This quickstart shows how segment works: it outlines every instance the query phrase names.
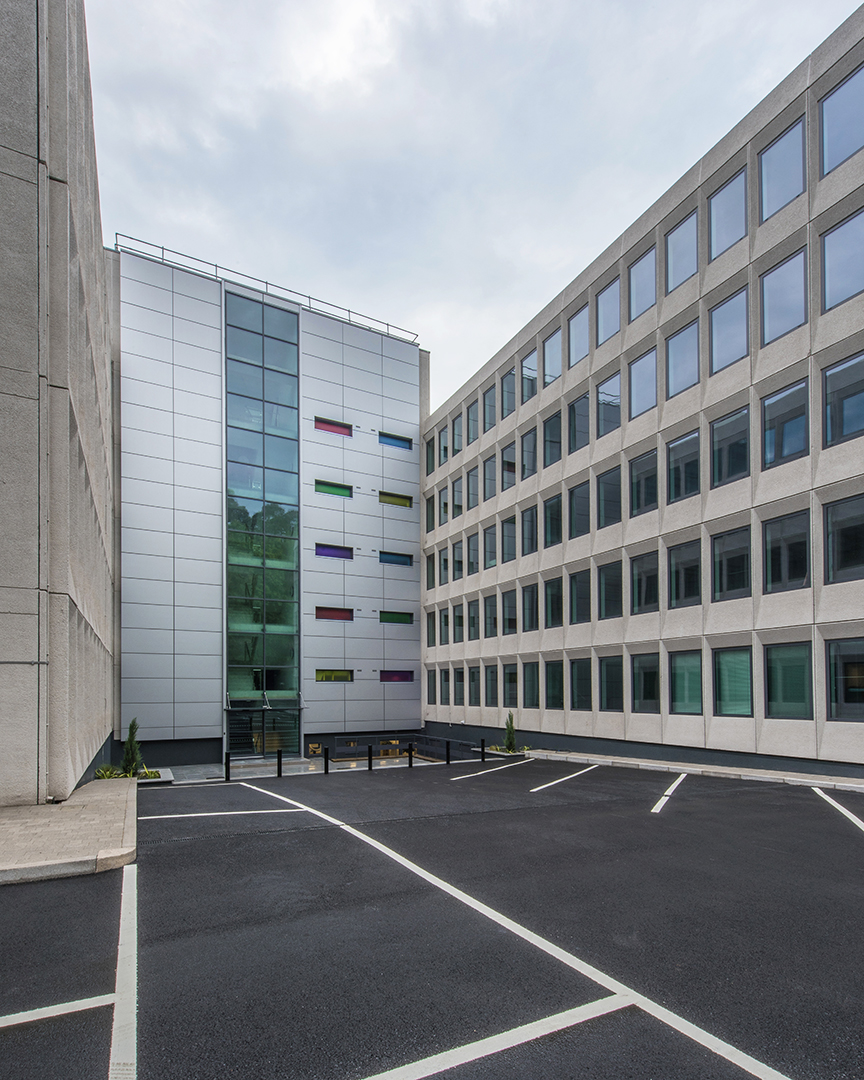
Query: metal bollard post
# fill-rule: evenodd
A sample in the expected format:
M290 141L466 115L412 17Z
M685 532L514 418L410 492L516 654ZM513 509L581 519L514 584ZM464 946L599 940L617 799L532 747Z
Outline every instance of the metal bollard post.
M408 747L408 767L411 768L413 767L413 744L409 742Z
M283 775L283 751L280 747L277 751L277 776L281 778Z
M373 760L372 745L371 742L368 746L368 771L372 771L373 767Z
M481 762L485 762L486 758L485 755L485 751L486 743L485 739L481 739Z
M230 782L230 752L226 751L224 757L224 778L225 782Z
M446 740L445 745L445 761L448 766L451 762L451 751L450 740Z
M324 773L329 775L329 747L324 746Z

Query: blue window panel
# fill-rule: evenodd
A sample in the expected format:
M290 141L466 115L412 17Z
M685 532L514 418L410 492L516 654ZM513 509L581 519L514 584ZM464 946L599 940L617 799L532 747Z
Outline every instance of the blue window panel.
M413 556L410 554L380 551L379 554L379 563L409 567L413 565Z
M409 451L413 449L413 439L402 437L392 434L383 432L379 432L378 437L379 444L390 446Z

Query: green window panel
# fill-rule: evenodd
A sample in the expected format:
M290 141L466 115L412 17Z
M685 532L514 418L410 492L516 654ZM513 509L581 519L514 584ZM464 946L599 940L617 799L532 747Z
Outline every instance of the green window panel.
M263 390L263 374L261 368L250 364L228 359L226 367L226 388L229 393L260 401Z
M315 492L345 498L353 498L353 486L332 482L320 480L315 480Z
M227 601L227 625L229 631L244 632L254 632L263 630L265 614L264 603L261 598L230 597Z
M246 634L228 633L227 652L229 666L235 664L251 665L262 664L264 659L263 634Z
M229 531L227 535L226 549L228 562L232 564L261 565L264 557L263 544L263 537L252 533Z
M268 536L274 535L292 537L299 537L299 513L296 507L283 505L277 502L268 501L264 506L264 530Z
M299 691L299 681L298 670L296 666L281 668L266 668L265 673L265 687L269 700L282 700L297 699Z
M750 647L714 650L714 683L715 715L752 716L752 660Z
M389 611L379 611L379 623L387 623L411 625L414 621L413 613L409 612Z
M228 461L226 468L226 477L227 493L229 497L239 498L260 499L264 493L264 470L260 467Z
M379 491L379 503L387 505L391 505L409 509L413 508L413 498L410 496L391 492Z
M264 334L287 342L298 343L298 316L296 312L286 310L265 304L263 311L264 321L263 326Z
M230 325L261 333L263 326L263 306L260 301L256 301L234 294L226 293L226 322Z
M255 432L239 428L227 427L227 459L231 461L260 466L264 465L264 450L263 435L259 432Z
M256 333L236 327L228 326L227 331L226 353L229 359L247 361L261 366L263 357L263 340L260 333Z
M228 667L227 678L227 690L229 695L234 701L241 700L253 700L263 698L263 670L259 667L236 667Z
M268 633L265 639L265 646L266 660L268 668L279 667L288 667L296 665L298 657L297 637L291 634Z
M267 337L264 337L264 366L297 376L298 368L298 352L297 345Z
M229 564L226 568L226 584L228 596L234 596L251 598L264 596L264 577L263 570L259 568L242 566L236 566Z
M259 500L240 499L229 495L226 500L226 525L229 530L240 530L252 534L262 533L264 521L263 508L263 502Z
M264 470L264 492L268 501L272 500L296 504L299 500L299 479L296 473L283 472L268 468Z
M670 712L678 714L701 715L703 710L702 699L702 657L700 651L689 651L669 654L670 670Z
M228 392L227 397L227 421L231 425L249 430L261 431L264 423L264 409L262 401Z
M275 370L265 369L264 374L264 399L268 402L279 405L297 408L298 402L298 381L296 377Z
M354 682L354 674L353 670L324 669L316 669L316 682Z
M282 569L293 570L298 569L298 541L284 537L267 535L266 540L266 566Z
M298 573L294 571L287 571L267 568L264 583L266 598L270 600L296 600L299 589Z
M299 630L299 623L298 604L294 602L267 600L265 606L265 613L266 629L269 635L272 631L296 634Z
M298 408L287 405L269 402L260 405L262 411L263 427L266 433L272 435L280 435L295 439L298 439Z

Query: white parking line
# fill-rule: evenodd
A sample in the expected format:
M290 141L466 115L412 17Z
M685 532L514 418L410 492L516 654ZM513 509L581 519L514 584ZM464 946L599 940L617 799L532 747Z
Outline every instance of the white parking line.
M263 814L278 814L303 812L297 808L287 809L255 810L233 811L180 814L169 814L138 817L139 821L174 819L232 816Z
M473 777L486 775L490 773L498 771L519 765L530 763L534 760L529 758L523 760L506 764L489 769L485 769L477 772L457 777L450 777L451 781L462 780Z
M678 777L668 788L661 798L651 810L652 813L659 813L679 785L687 775L686 773L681 773Z
M123 875L115 989L115 1000L108 1080L136 1080L137 1072L137 865L129 864L124 867Z
M786 1076L686 1020L617 980L443 880L430 873L368 835L325 813L297 801L246 783L245 786L296 806L336 826L372 847L409 871L538 949L617 995L626 995L634 1004L691 1039L761 1080L790 1080ZM682 774L677 783L687 774Z
M9 1027L43 1019L75 1012L82 1011L114 1004L115 994L108 994L90 998L77 1000L7 1015L0 1017L0 1028Z
M541 785L530 790L531 793L537 792L563 782L567 780L575 778L595 769L599 766L597 765L592 765L576 773L565 776L551 782Z
M434 1055L410 1064L368 1077L365 1080L420 1080L528 1042L633 1004L629 996L616 994L590 1003L457 1048Z
M813 791L836 809L860 829L864 832L864 823L857 817L833 799L827 795L819 787L812 787Z

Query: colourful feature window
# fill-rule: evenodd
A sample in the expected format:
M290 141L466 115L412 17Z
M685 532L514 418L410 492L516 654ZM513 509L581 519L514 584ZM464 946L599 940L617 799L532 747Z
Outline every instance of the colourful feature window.
M315 492L347 498L353 498L353 486L320 480L315 480Z
M389 611L379 611L379 622L383 623L404 624L408 625L413 624L414 620L413 613L409 612Z
M352 425L319 417L315 417L314 422L315 429L325 431L330 433L349 437L353 437L353 429Z
M353 670L324 669L316 669L316 682L354 682L354 674Z
M315 617L319 620L342 621L353 621L354 615L353 609L330 607L316 607L315 612Z
M320 543L316 543L315 548L315 552L316 556L333 558L348 559L353 559L353 548Z
M379 562L385 564L389 564L409 567L413 565L413 556L410 554L380 551L379 554Z
M389 433L379 432L379 443L410 451L413 449L413 439L402 437Z
M401 682L406 683L414 681L414 672L402 670L381 670L379 674L379 681L383 683L386 682Z
M413 498L410 496L389 492L379 491L379 503L397 506L409 509L413 507Z

